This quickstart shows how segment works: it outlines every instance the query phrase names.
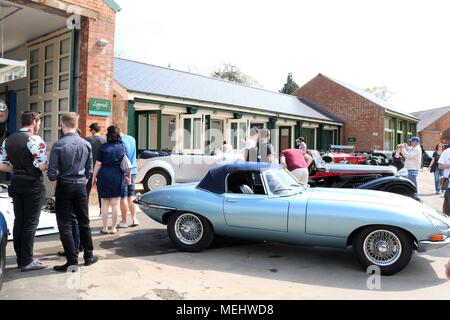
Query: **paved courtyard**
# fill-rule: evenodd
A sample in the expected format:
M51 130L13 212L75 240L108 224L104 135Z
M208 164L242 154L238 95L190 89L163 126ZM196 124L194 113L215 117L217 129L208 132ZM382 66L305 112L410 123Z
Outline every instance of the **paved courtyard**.
M80 266L81 272L62 274L52 271L52 266L64 263L64 259L55 255L61 246L57 235L39 237L35 245L35 255L51 267L36 272L24 273L17 271L12 243L8 243L6 280L0 295L0 299L450 299L450 282L445 277L445 266L450 256L450 247L415 256L404 270L394 276L381 278L381 290L370 290L367 286L368 275L364 273L350 251L321 248L308 248L278 244L221 239L215 243L212 249L199 253L179 253L169 241L165 227L140 214L141 227L123 229L116 235L100 235L100 220L94 220L92 224L95 249L100 258L99 263L89 267ZM425 202L438 208L442 207L443 198L434 194L433 175L425 171L419 175L420 194Z

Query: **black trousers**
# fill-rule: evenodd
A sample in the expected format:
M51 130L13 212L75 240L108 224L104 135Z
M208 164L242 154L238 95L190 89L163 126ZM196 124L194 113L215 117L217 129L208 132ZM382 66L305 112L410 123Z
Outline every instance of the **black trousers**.
M72 230L72 221L71 216L73 212L77 216L81 244L84 249L84 259L87 259L93 256L93 245L91 233L88 206L88 198L85 184L75 184L58 182L55 192L55 208L60 237L68 262L72 264L78 263L78 251L75 246Z
M45 188L43 182L39 180L31 180L15 175L9 188L9 196L13 199L14 213L15 217L14 221L13 236L14 248L17 258L17 262L19 266L25 266L31 263L33 259L33 250L36 230L38 226L41 212L41 208L45 199Z

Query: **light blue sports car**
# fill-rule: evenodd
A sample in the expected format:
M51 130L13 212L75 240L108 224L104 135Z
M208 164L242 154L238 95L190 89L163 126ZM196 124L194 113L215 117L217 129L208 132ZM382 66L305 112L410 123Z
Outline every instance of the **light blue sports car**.
M136 201L143 212L153 219L167 226L169 236L177 248L183 251L200 251L209 247L215 235L281 242L302 245L335 247L340 248L352 247L357 258L364 268L374 265L379 267L383 275L391 275L403 269L409 262L414 251L420 252L442 247L450 243L450 218L438 211L407 197L386 192L350 189L310 188L301 187L293 176L282 167L267 164L236 162L211 168L200 183L177 185L156 190L137 197Z

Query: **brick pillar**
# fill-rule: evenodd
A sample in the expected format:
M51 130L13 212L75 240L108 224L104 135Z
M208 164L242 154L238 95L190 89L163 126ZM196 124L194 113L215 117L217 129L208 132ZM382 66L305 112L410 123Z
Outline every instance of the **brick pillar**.
M79 57L79 77L78 100L78 111L80 115L79 127L84 137L88 131L88 126L94 122L98 122L102 128L103 134L106 127L112 123L111 117L93 116L88 114L88 103L90 98L95 98L113 100L113 73L114 49L115 12L105 5L98 9L100 14L99 19L94 19L83 17L81 23ZM105 39L110 43L104 47L98 45L98 39Z

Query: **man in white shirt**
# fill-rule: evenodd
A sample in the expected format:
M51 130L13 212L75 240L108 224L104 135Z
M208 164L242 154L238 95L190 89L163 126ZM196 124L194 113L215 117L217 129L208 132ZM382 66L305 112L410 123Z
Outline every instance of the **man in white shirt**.
M409 140L410 142L410 147L402 147L401 153L405 159L404 167L408 172L408 179L411 180L418 190L417 178L419 169L421 168L422 156L422 151L420 145L420 137L413 137Z
M450 175L450 148L447 148L441 155L438 162L439 166L439 169L443 169L444 170L443 175L445 177L449 177ZM446 214L450 215L450 211L449 207L450 201L450 184L446 191L445 196L443 208L443 210Z
M305 142L305 138L304 137L300 137L296 139L296 144L298 148L299 149L304 151L305 153L307 150L307 146Z

